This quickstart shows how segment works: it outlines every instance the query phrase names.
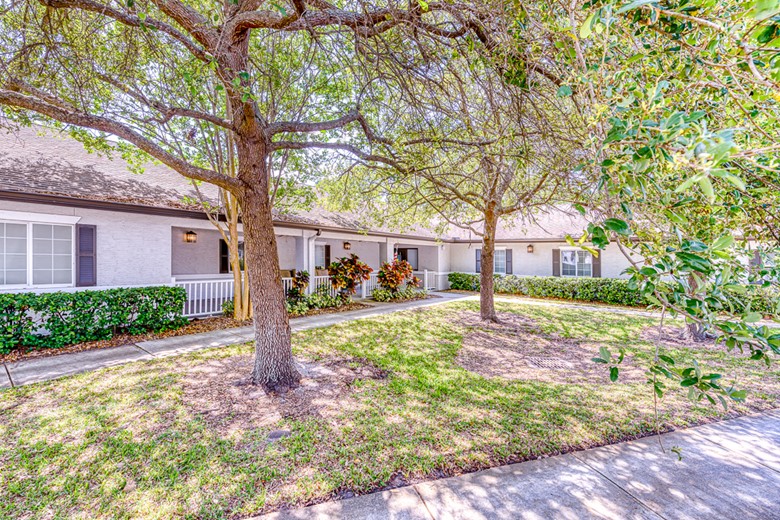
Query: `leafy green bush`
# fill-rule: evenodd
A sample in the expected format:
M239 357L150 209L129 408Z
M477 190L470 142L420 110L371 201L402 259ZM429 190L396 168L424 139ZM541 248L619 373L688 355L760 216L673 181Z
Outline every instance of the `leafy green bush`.
M308 271L299 271L293 270L292 274L291 283L292 287L288 290L286 295L287 299L295 301L300 301L304 300L306 295L305 293L310 281L310 276Z
M377 279L379 287L392 293L396 293L400 291L402 287L411 285L416 286L420 286L420 280L414 276L412 265L408 261L395 258L392 263L382 263L381 267L377 275Z
M450 289L457 290L478 291L480 286L479 275L476 275L464 273L453 272L448 274L448 278Z
M156 332L178 328L188 321L182 315L186 294L184 288L163 286L159 287L125 288L93 291L5 294L0 295L0 352L5 353L18 346L57 348L76 343L109 339L119 333L138 334L151 331Z
M222 307L222 312L224 316L228 317L232 317L234 313L234 301L235 300L231 299L223 302Z
M494 275L494 289L496 293L510 294L541 298L555 298L575 301L594 302L630 306L646 306L650 304L631 283L629 279L599 278L539 277L508 275ZM780 295L775 291L758 287L748 294L729 294L728 300L736 311L745 313L749 305L749 310L766 315L780 315ZM478 291L480 286L479 274L449 273L450 289Z
M337 307L344 305L351 302L351 298L347 296L337 295L335 296L330 293L330 288L326 285L320 285L313 293L308 296L306 300L309 306L314 309Z
M373 290L372 297L375 301L383 302L394 301L392 302L404 301L422 298L427 295L427 291L423 289L418 289L412 286L408 286L399 288L394 291L386 288L377 288Z
M644 306L648 304L636 289L630 289L628 280L624 279L605 278L539 277L508 275L504 276L496 275L494 279L494 289L496 293L511 294L542 298L553 298L577 301L594 302L631 306ZM479 274L449 273L450 288L462 290L479 290Z
M302 315L310 310L308 303L303 299L286 299L286 308L289 315Z
M373 269L359 259L356 254L352 254L348 257L343 257L331 263L328 267L328 271L333 288L338 290L344 295L355 294L358 285L363 281L368 280Z

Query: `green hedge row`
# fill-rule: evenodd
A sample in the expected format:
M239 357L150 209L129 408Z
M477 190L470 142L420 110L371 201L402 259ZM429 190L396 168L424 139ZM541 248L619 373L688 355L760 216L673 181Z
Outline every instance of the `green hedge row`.
M598 302L630 306L644 306L648 304L637 291L629 288L628 280L608 278L541 277L508 275L494 277L494 291L498 293L511 294L543 298L554 298L590 302ZM448 276L451 289L479 291L480 282L478 274L452 273Z
M629 288L628 281L624 279L604 278L544 277L508 275L504 276L497 275L494 279L494 289L496 293L511 294L543 298L554 298L590 302L598 302L630 306L644 306L648 304L637 291ZM451 289L478 291L480 286L479 274L451 273L448 277Z
M542 298L552 298L588 302L594 302L630 306L646 306L650 303L643 298L637 290L630 288L628 279L602 278L540 277L507 275L503 276L497 275L494 279L494 292ZM752 295L749 309L767 315L774 315L778 313L778 295L770 292L760 291ZM450 289L478 291L480 286L479 274L449 273ZM746 308L746 303L740 302L740 296L730 293L729 298L735 309Z
M5 294L0 294L0 353L6 353L19 346L55 348L88 341L107 340L119 333L139 334L146 332L158 332L180 327L188 321L182 314L187 291L179 287L162 286L158 287L126 288L93 291Z

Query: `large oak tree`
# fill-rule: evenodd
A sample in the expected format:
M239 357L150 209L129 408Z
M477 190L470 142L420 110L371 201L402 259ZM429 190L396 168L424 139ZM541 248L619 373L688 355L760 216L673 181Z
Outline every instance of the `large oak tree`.
M488 39L478 11L453 3L350 0L335 5L323 0L228 0L221 2L190 0L21 0L4 8L0 25L0 102L8 118L27 123L43 118L63 125L90 146L108 146L104 136L116 136L123 154L144 153L190 179L213 184L235 196L242 209L248 273L255 325L256 354L252 380L268 389L285 389L299 382L291 352L290 331L278 265L272 215L275 162L280 151L319 150L351 155L369 163L394 163L383 149L388 144L367 122L361 96L365 86L389 79L372 74L371 64L384 59L399 61L416 50L412 42L428 38L444 41L472 34L475 41ZM235 176L216 170L199 154L204 130L229 136L236 156ZM361 42L373 40L387 43L365 46Z

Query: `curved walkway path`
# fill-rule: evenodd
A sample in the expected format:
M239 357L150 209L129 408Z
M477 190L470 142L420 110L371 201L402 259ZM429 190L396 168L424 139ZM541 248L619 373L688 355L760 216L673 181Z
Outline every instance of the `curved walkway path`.
M211 348L252 341L254 338L253 327L248 326L139 342L122 346L22 360L16 362L0 363L0 389L40 382L111 366L160 357L164 357ZM451 301L466 299L472 295L451 293L434 293L435 298L394 304L390 303L360 302L370 304L370 308L344 312L340 312L290 319L291 329L297 331L323 327L346 321L368 318L409 309L437 305Z

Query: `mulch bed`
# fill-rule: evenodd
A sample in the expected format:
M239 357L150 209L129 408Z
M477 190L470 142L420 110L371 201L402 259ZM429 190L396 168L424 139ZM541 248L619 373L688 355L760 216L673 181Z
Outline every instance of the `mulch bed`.
M185 378L185 402L189 409L200 416L213 428L225 436L258 428L273 427L284 418L297 419L315 416L322 418L334 417L348 410L357 410L360 406L353 396L355 390L354 383L359 380L384 380L389 372L379 369L367 360L356 358L328 359L316 363L304 360L297 363L302 378L300 386L284 394L266 393L261 387L250 384L248 379L238 379L236 374L248 374L252 371L252 355L240 355L219 359L212 359L191 368Z
M138 335L124 334L119 334L108 340L86 342L55 349L40 347L20 347L6 354L0 354L0 363L10 363L29 359L46 357L69 353L108 348L132 344L144 341L201 333L252 325L252 320L240 321L229 317L217 316L190 320L188 324L178 329L156 333L152 332ZM340 307L311 310L305 314L290 316L290 320L316 315L350 311L367 308L371 306L360 303L352 303Z
M605 367L590 360L598 353L598 344L543 334L533 320L511 313L497 313L498 323L482 321L477 312L461 312L459 316L459 323L471 330L464 336L462 349L458 353L457 362L460 366L483 377L568 384L609 384L609 374ZM626 356L620 367L620 383L641 382L645 380L644 371L632 364L631 356Z

